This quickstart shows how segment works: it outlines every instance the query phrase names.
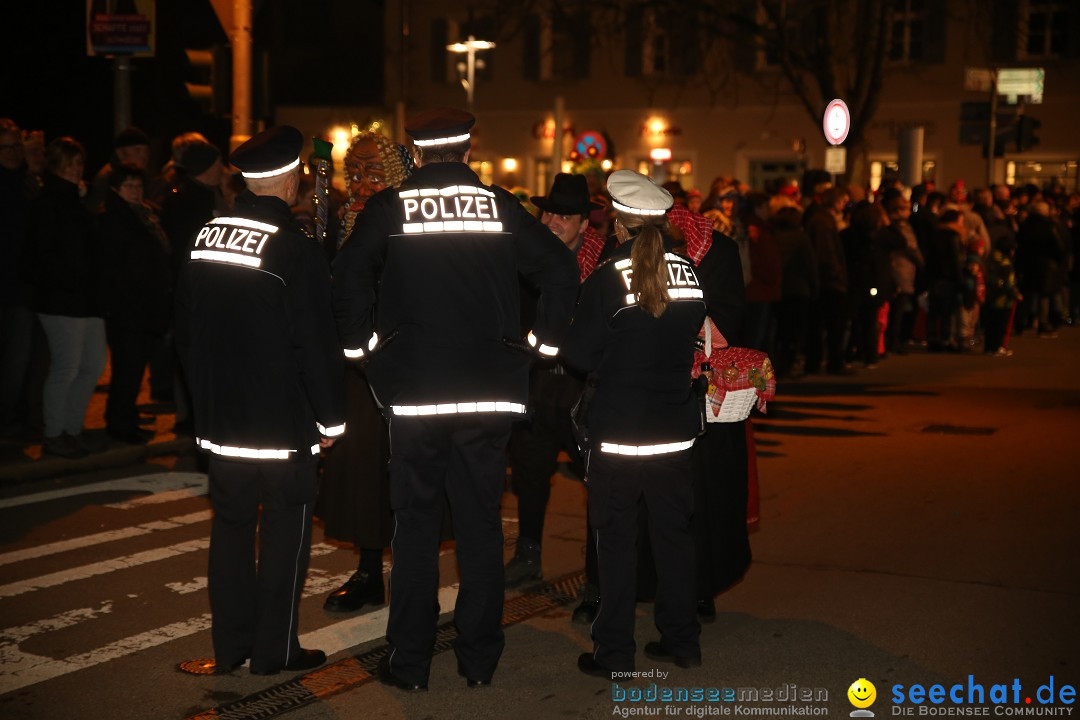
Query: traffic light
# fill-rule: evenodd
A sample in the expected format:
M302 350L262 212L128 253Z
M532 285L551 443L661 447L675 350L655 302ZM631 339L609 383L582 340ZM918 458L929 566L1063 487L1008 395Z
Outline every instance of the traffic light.
M205 50L189 49L185 50L189 64L193 70L192 74L195 78L196 82L185 82L186 90L192 99L205 103L210 113L217 115L228 115L231 111L231 51L229 45L219 44Z
M1016 139L1017 148L1018 152L1024 152L1038 145L1041 140L1034 134L1041 126L1041 121L1036 118L1026 115L1022 115L1017 118Z

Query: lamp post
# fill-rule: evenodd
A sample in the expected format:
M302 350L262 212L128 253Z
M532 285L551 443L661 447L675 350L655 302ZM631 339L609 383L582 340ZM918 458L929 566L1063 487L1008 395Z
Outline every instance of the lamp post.
M466 41L454 43L447 45L447 50L457 54L466 54L465 63L459 62L457 66L459 73L464 72L461 82L466 91L467 97L467 109L471 114L473 110L474 87L475 81L475 71L477 67L483 68L483 61L476 58L476 51L491 49L495 47L495 42L477 40L471 34Z

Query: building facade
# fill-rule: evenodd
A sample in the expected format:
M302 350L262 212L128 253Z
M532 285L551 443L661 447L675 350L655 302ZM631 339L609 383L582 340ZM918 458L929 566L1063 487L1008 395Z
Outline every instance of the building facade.
M347 127L377 119L400 135L403 115L437 105L471 106L478 118L472 160L486 181L542 192L555 171L573 166L572 154L604 151L612 166L635 169L706 191L714 176L735 177L758 189L777 177L799 178L805 169L825 167L826 144L820 115L831 98L796 93L777 53L809 48L830 54L839 89L880 54L876 109L863 125L860 157L848 157L849 176L874 186L894 171L943 186L962 178L970 188L994 181L1012 184L1060 182L1068 190L1076 189L1080 142L1073 120L1080 115L1080 3L1063 0L889 0L879 43L860 22L867 5L853 0L739 0L690 4L626 1L447 4L430 0L395 0L385 4L385 105L379 108L283 110L293 121ZM990 125L991 70L1041 69L1042 93L998 94L996 147L1001 156L988 164L985 147ZM496 42L494 49L475 51L470 88L468 53L453 53L446 46L471 38ZM733 14L757 23L763 39L752 26L725 22ZM816 91L813 76L801 76Z

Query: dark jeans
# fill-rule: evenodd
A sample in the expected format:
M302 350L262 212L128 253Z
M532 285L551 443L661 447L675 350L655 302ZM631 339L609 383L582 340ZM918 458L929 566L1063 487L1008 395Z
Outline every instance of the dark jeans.
M890 302L888 325L886 331L886 349L890 352L896 352L902 350L907 341L912 338L914 316L913 312L914 308L913 295L905 293L898 293Z
M1011 306L1004 308L996 308L987 303L983 310L984 334L984 351L993 353L1003 346L1008 321L1011 310Z
M778 314L775 366L778 376L783 377L789 376L798 357L805 352L806 345L807 322L811 298L784 298L779 305Z
M807 341L806 372L811 373L820 372L823 355L826 362L826 369L831 372L841 370L845 364L845 352L850 321L848 306L848 299L846 293L833 290L824 290L821 296L813 306L810 318L810 332Z
M147 365L161 340L161 335L127 330L106 322L106 335L111 354L111 377L105 415L108 430L115 433L133 433L138 427L137 399Z

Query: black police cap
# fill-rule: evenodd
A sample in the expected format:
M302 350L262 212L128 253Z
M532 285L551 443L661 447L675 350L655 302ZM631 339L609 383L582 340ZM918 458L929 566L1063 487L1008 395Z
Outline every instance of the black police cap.
M475 123L475 116L465 111L453 108L437 108L416 114L407 120L405 126L406 131L413 139L415 145L422 147L462 143L470 139L469 131Z
M271 128L254 136L242 144L233 151L230 158L231 164L238 168L245 178L265 178L281 175L299 166L299 157L304 141L302 133L293 126L282 125Z

